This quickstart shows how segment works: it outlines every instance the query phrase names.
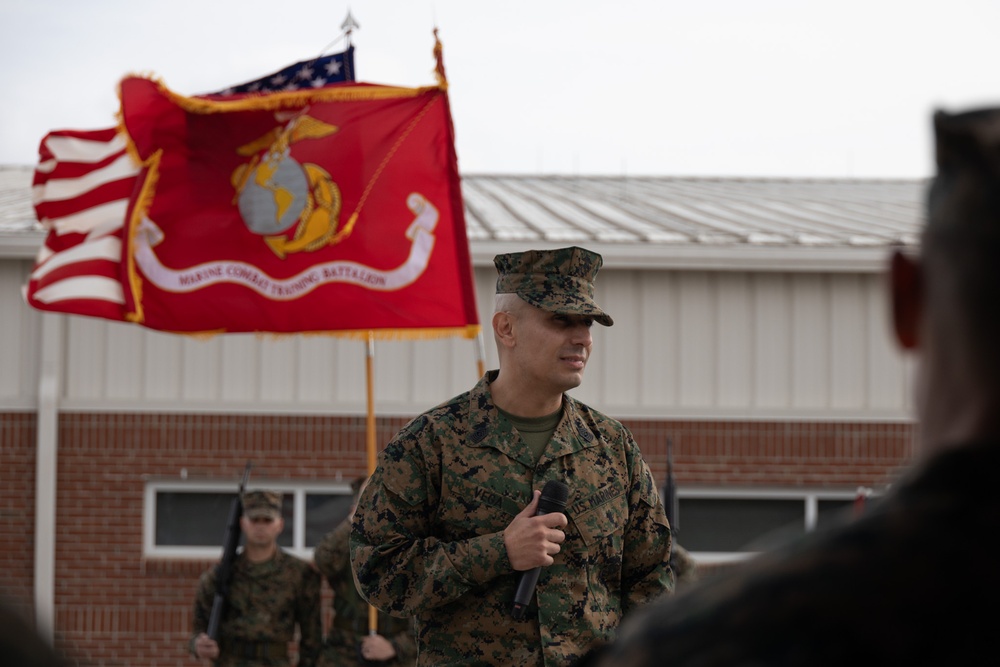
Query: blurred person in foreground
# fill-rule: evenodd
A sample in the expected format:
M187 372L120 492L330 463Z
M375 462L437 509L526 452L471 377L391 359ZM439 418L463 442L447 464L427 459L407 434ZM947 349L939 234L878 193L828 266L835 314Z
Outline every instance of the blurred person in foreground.
M289 644L295 637L296 624L299 630L297 666L313 667L322 639L320 608L321 581L319 574L307 563L283 551L276 542L284 527L282 515L282 496L279 492L258 490L245 493L243 500L243 512L240 523L245 542L235 561L225 610L222 615L218 643L206 634L216 590L216 567L201 575L194 608L191 648L193 654L203 662L212 661L222 667L282 667L290 665Z
M0 597L0 664L4 667L69 667L77 662L67 658L55 649L37 631L33 624L29 622L15 606L4 597Z
M317 663L318 667L334 667L364 665L415 665L416 651L412 619L396 618L380 612L378 616L378 633L369 633L369 606L357 591L350 564L349 541L352 520L359 497L367 483L367 478L358 478L352 482L352 504L348 517L323 538L314 551L314 564L327 580L333 592L333 620Z
M935 114L937 174L931 185L919 260L897 251L891 259L892 323L899 345L919 355L915 397L919 420L919 457L890 493L854 521L812 536L642 611L625 624L616 643L591 655L581 664L607 666L842 665L980 664L995 652L993 605L1000 591L1000 572L990 538L1000 531L1000 498L995 491L1000 453L1000 108L953 115ZM942 548L948 552L948 571L942 571Z
M399 616L416 616L419 665L501 665L505 666L570 665L593 646L610 641L624 615L671 589L670 531L656 485L631 433L622 424L565 394L580 384L593 347L592 323L611 326L614 322L594 301L594 280L603 262L599 254L574 247L498 255L494 261L498 274L493 329L501 368L488 372L473 389L417 417L401 430L381 453L372 480L359 501L351 538L352 563L361 592L377 607ZM569 488L565 510L536 514L541 489L549 482L564 482ZM520 619L511 612L521 574L540 567L538 583Z

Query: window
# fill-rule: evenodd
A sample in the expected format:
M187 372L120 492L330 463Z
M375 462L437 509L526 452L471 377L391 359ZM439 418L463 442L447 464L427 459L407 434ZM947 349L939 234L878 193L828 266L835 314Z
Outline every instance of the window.
M691 489L678 489L676 511L675 540L702 562L725 562L742 559L754 553L773 549L812 530L830 525L850 514L857 495L854 491ZM231 504L237 493L233 482L206 482L162 481L147 483L145 502L144 552L147 557L213 559L220 556ZM285 528L278 540L282 547L300 558L311 559L313 547L347 516L351 499L349 482L343 481L326 484L252 483L251 489L267 488L282 492Z
M220 556L232 503L236 496L236 485L231 482L225 483L164 481L147 483L144 504L144 553L147 557L216 558ZM283 514L285 526L278 540L280 546L300 558L311 559L313 549L323 537L346 517L351 503L350 485L347 481L324 484L307 484L254 482L248 488L273 490L283 493Z
M751 554L774 549L813 530L831 525L850 516L857 495L855 491L679 489L677 493L675 540L702 562L723 562L745 558Z

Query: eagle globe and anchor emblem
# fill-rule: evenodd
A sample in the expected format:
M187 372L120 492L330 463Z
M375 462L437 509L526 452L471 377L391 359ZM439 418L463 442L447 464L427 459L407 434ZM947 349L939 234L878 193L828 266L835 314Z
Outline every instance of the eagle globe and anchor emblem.
M324 169L312 163L300 164L290 153L292 144L300 140L322 138L338 131L337 127L303 114L296 114L282 127L277 127L264 136L237 149L239 155L251 157L249 162L239 165L230 176L235 192L234 200L248 230L260 236L275 254L282 259L292 253L314 251L341 240L337 233L342 200L339 188ZM286 232L295 227L291 236Z

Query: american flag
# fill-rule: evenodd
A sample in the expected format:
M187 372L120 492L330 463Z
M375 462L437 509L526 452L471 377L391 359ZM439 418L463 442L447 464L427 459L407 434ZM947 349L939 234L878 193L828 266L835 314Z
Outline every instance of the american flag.
M115 128L93 131L53 131L43 139L39 150L40 158L33 180L33 199L38 219L49 232L40 250L26 290L26 299L36 308L122 320L124 299L121 282L122 233L127 211L139 170L127 153L124 140Z
M89 131L63 130L50 132L42 140L33 181L33 201L38 220L49 232L39 252L25 291L25 299L31 306L43 310L100 317L121 321L125 320L122 260L122 236L140 169L127 153L125 139L116 128ZM354 80L353 46L346 51L295 64L265 77L203 97L241 93L264 93L310 88Z
M332 83L355 81L354 70L354 49L351 45L343 52L296 63L264 77L228 88L213 95L226 95L248 93L267 93L323 87Z

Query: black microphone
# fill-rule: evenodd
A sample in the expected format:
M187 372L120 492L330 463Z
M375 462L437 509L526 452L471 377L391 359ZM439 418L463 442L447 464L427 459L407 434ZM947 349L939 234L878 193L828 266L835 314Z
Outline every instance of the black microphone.
M539 501L536 516L544 515L550 513L561 512L565 509L569 491L568 485L560 481L550 480L544 486ZM522 618L523 614L533 595L541 570L541 566L522 572L514 599L512 615L516 620Z

